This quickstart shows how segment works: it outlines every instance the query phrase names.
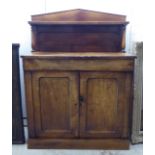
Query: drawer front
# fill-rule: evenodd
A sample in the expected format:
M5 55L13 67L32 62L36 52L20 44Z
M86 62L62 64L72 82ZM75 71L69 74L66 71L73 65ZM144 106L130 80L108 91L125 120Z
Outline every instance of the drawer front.
M73 70L86 71L84 70L93 71L133 71L134 65L134 60L130 59L123 59L105 60L67 60L63 60L39 59L35 58L27 59L25 57L24 62L24 70L31 70L29 71L38 70L62 70L60 71L67 70Z

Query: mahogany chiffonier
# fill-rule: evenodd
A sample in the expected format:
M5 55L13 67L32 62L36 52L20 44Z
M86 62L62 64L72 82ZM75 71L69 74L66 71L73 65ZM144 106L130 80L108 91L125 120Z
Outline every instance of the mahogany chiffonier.
M122 52L125 43L124 38L126 21L124 16L84 10L77 10L68 11L46 14L32 16L32 20L30 23L32 27L32 47L34 51L29 54L22 56L23 62L25 80L26 96L28 119L28 129L29 133L28 148L68 148L72 149L76 148L81 149L128 149L130 140L133 90L133 80L134 62L135 56Z

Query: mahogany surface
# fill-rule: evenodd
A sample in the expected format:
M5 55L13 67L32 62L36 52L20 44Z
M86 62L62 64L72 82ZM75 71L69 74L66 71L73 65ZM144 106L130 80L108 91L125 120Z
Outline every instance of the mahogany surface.
M111 14L107 13L80 9L74 9L76 10L71 10L59 12L50 13L46 14L34 15L32 17L32 21L29 22L32 28L32 46L33 50L41 50L45 52L49 51L52 52L88 52L92 51L99 52L117 52L122 51L125 47L125 28L128 23L126 20L126 16L122 15Z
M31 55L23 55L23 63L25 76L26 96L28 114L29 134L29 139L28 144L29 148L82 148L84 149L89 148L93 149L97 148L108 149L128 149L131 128L133 81L134 57L136 56L125 53L88 53L54 53L33 52Z

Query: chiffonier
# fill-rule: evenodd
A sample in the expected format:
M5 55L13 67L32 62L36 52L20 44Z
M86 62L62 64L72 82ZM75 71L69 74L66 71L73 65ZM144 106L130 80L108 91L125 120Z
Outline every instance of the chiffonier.
M22 56L23 61L26 95L26 100L28 119L28 129L29 133L28 148L58 148L81 149L128 149L130 140L131 130L131 124L133 92L133 80L134 62L135 56L127 53L123 51L125 47L125 29L127 24L125 16L79 9L38 15L33 15L32 19L29 23L32 29L32 45L33 51L29 54Z

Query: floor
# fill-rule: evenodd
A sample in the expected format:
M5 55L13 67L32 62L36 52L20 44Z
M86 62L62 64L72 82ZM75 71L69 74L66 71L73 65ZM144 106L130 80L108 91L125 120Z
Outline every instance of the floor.
M121 151L109 150L67 150L61 149L63 150L57 149L48 149L50 150L44 149L45 150L38 149L40 150L32 149L27 149L27 145L25 144L23 145L13 145L12 150L12 155L143 155L143 145L141 144L135 145L131 145L130 150Z
M130 146L130 150L76 150L60 149L27 149L27 144L21 144L17 145L13 145L12 148L12 155L143 155L143 145L141 144L132 145ZM27 141L27 130L25 127L25 131L26 139Z

